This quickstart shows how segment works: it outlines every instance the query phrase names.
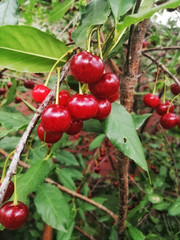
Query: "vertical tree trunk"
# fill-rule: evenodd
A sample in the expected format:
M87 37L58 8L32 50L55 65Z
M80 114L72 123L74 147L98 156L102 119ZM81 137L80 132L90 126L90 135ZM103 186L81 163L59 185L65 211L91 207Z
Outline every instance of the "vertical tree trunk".
M138 24L132 33L129 46L129 53L127 57L127 61L125 65L124 74L120 78L120 98L121 104L125 107L128 112L132 113L134 94L134 90L137 80L138 71L141 54L142 44L147 29L148 21L149 20L145 20ZM118 221L118 240L125 240L125 221L127 213L128 197L128 172L129 162L128 157L121 153L119 153L118 160L118 172L119 194L119 200L118 204L119 208Z

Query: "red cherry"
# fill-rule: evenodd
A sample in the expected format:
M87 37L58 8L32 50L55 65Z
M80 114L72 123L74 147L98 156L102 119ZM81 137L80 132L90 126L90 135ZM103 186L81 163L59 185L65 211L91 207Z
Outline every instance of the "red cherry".
M25 80L24 82L24 86L29 89L33 89L35 85L33 81L29 80Z
M107 73L103 74L100 80L96 83L89 84L89 89L93 95L97 97L98 98L108 98L115 94L118 91L119 87L119 81L117 77L114 73Z
M118 182L116 181L114 181L113 184L116 188L118 186Z
M22 102L22 99L19 97L15 97L15 101L14 99L15 103L19 103Z
M119 91L116 92L116 93L109 97L108 98L108 99L110 102L111 103L115 102L118 98L119 96Z
M65 132L69 127L71 122L71 116L67 108L64 108L66 107L55 104L50 104L52 105L48 105L44 110L42 114L41 121L43 127L45 131L55 133L61 132Z
M97 173L101 172L100 171L100 167L97 167L93 170Z
M5 94L7 90L4 88L0 88L0 96Z
M88 198L92 198L92 193L89 193Z
M160 122L163 128L168 129L174 128L176 125L178 121L177 115L173 113L167 113L163 115L162 116L160 120Z
M104 64L102 60L102 59L97 56L91 54L91 53L84 51L79 53L74 56L73 57L70 64L71 73L76 80L83 83L92 83L98 81L102 75L104 71Z
M37 129L37 134L40 140L47 143L54 143L58 142L61 138L62 137L62 133L56 133L58 134L48 132L48 133L44 131L44 129L41 123L40 123Z
M97 112L98 108L98 105L96 99L91 95L86 95L76 94L72 96L71 96L68 103L68 108L73 118L77 120L87 120L93 117L94 117Z
M71 28L68 30L69 40L70 42L74 41L71 39L71 34L74 30L75 29Z
M71 125L70 126L66 132L68 135L74 135L78 134L81 130L83 126L83 122L81 121L77 121L73 119L71 121Z
M143 100L145 104L146 105L150 107L155 107L159 104L159 100L160 101L158 96L156 95L154 95L150 93L149 93L145 95L143 99Z
M32 96L35 102L42 103L47 96L51 90L47 87L43 85L38 85L33 89L32 94Z
M69 99L70 97L69 93L67 93L69 92L65 90L61 90L59 93L59 104L65 106L66 108Z
M93 118L97 119L99 120L104 119L110 114L111 110L111 104L108 99L97 99L98 106L98 110L96 114Z
M24 225L28 218L29 212L28 207L23 203L18 201L17 205L14 205L12 201L8 202L6 202L0 209L0 223L6 228L12 230L17 229Z
M159 115L163 115L163 114L167 113L167 110L170 104L170 101L166 101L165 103L159 103L157 107L156 106L156 111ZM169 109L169 112L173 112L174 108L174 107L173 103L172 103Z
M170 86L170 91L173 93L171 94L178 95L180 92L180 87L178 86L179 85L175 83Z
M3 202L7 201L9 198L10 200L10 198L14 192L14 184L11 180L9 184L6 192L3 199ZM3 183L0 183L0 187L1 185Z
M8 88L11 88L12 86L12 82L8 82L7 85Z

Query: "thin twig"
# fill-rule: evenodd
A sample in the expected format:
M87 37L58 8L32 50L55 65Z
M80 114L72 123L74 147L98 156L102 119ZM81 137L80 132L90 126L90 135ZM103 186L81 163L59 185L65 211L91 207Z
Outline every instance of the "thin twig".
M89 238L91 240L97 240L95 238L91 236L87 233L85 232L80 228L76 225L73 227L76 229L85 236Z
M143 50L142 51L144 54L146 52L159 51L174 50L180 50L180 47L176 46L171 46L173 47L163 47L151 48Z

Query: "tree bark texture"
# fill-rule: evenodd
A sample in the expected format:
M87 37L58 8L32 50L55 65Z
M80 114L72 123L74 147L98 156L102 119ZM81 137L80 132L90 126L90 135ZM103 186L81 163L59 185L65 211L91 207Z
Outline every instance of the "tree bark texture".
M134 91L137 80L139 65L141 54L142 44L147 29L148 21L147 19L141 22L135 27L129 40L131 44L128 44L129 48L127 57L127 61L124 68L124 74L120 76L120 100L121 104L125 107L127 111L131 113L133 108ZM118 158L118 173L119 193L119 197L118 204L119 208L118 221L118 240L125 240L125 222L127 213L128 199L128 173L129 161L127 156L120 152Z

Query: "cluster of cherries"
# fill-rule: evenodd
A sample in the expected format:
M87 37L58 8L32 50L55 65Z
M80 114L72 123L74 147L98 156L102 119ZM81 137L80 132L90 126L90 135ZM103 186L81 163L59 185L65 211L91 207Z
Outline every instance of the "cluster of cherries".
M147 106L155 108L157 113L160 115L161 115L160 122L163 128L168 129L174 128L177 125L180 129L180 120L174 112L173 114L174 108L174 107L173 103L169 101L161 102L158 96L150 93L149 93L145 95L143 99L144 102ZM180 88L176 83L171 85L170 90L172 93L172 94L176 95L180 94Z
M64 132L70 135L74 135L78 134L81 130L83 126L83 121L87 120L92 118L100 120L104 119L110 114L111 110L111 103L117 100L119 93L119 81L117 77L114 73L104 73L104 63L101 58L90 53L85 51L83 51L73 56L71 61L70 66L71 73L76 80L81 84L82 83L84 84L81 90L84 89L87 94L79 93L70 96L69 92L65 90L61 90L59 93L59 104L51 104L46 107L43 112L41 118L41 122L37 129L37 134L39 138L47 143L54 143L60 140ZM37 85L33 90L32 95L35 102L42 103L45 98L49 94L50 90L49 88L43 85ZM90 90L91 94L88 94Z
M5 195L3 199L3 204L0 209L0 223L6 228L12 230L18 229L19 228L25 224L28 218L29 214L29 210L27 206L23 203L19 201L16 203L15 203L12 201L8 201L14 192L14 185L12 181L10 181ZM0 184L1 186L1 182Z

